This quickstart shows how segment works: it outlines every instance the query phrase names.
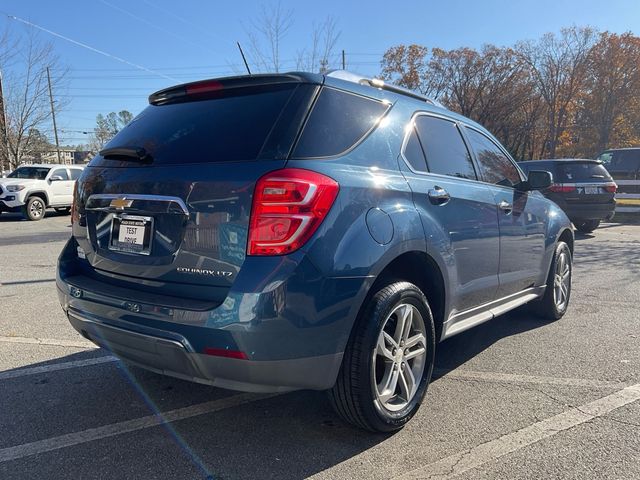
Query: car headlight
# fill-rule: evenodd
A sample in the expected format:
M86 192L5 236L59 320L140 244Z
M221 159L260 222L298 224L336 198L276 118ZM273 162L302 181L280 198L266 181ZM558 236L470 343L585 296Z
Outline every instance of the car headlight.
M7 191L10 192L17 192L22 190L26 187L23 185L11 185L7 186Z

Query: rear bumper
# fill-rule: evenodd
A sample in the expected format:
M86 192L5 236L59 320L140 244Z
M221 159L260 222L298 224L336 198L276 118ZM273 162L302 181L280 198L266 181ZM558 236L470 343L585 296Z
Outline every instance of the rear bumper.
M615 201L599 204L566 204L560 205L572 222L588 220L608 220L614 217L615 209Z
M91 341L113 352L116 356L150 370L197 382L238 390L257 392L276 392L303 389L324 390L333 387L341 364L343 353L360 305L373 279L366 277L321 277L304 255L284 261L280 257L248 258L223 303L198 301L141 291L135 288L119 288L99 277L83 274L77 263L88 263L77 259L75 241L72 237L60 256L56 280L59 300L73 327ZM227 358L228 351L240 353L246 358ZM271 282L264 281L270 275Z
M314 389L326 389L332 387L333 379L327 372L338 371L342 358L342 354L337 354L278 361L256 361L216 357L196 353L185 338L168 332L153 334L137 332L114 326L99 320L88 317L71 309L68 313L69 321L75 329L88 339L127 362L158 373L218 387L251 392L284 392L303 388Z

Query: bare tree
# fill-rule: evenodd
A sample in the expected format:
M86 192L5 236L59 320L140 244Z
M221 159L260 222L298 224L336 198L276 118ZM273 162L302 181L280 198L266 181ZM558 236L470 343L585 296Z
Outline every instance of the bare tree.
M313 24L312 33L312 42L310 48L304 48L298 52L296 60L296 68L299 70L324 73L330 69L334 50L341 34L337 29L337 22L333 16L327 16L322 22Z
M293 23L293 10L283 10L279 2L277 5L268 7L262 6L260 14L257 18L252 21L249 29L245 28L249 41L249 56L253 64L258 70L279 72L282 66L280 54L282 43Z
M11 168L15 168L24 157L36 157L42 147L42 137L49 129L48 122L51 115L47 82L46 68L50 67L57 74L52 77L52 88L55 93L65 86L66 69L62 67L51 43L41 41L32 31L28 31L20 37L16 53L5 83L5 104L7 120L7 139ZM57 99L54 102L54 109L59 110L66 104Z
M546 109L548 133L539 153L540 157L554 157L561 138L572 118L579 96L585 85L590 51L596 39L596 31L587 27L563 28L558 36L550 32L537 41L520 42L516 47L520 59L528 66L535 81L538 90L545 103Z

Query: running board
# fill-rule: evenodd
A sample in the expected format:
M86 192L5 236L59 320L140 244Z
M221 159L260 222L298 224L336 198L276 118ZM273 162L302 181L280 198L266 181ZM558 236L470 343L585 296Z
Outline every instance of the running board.
M441 340L448 338L494 318L540 297L544 294L545 286L533 287L517 293L474 308L457 314L451 318L445 323Z

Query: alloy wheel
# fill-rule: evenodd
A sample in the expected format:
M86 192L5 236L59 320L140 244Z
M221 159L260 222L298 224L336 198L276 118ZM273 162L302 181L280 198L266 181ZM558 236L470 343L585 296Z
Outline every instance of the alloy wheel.
M554 277L554 301L556 306L559 311L563 311L566 307L568 302L571 277L571 269L569 259L567 252L563 251L558 255Z
M419 311L414 305L404 303L397 306L385 319L373 352L372 373L376 402L380 407L393 412L401 410L407 406L415 396L423 376L426 363L426 337L424 321Z
M41 201L37 200L36 200L32 202L31 201L30 209L30 213L33 218L39 218L43 215L44 211L44 205Z

